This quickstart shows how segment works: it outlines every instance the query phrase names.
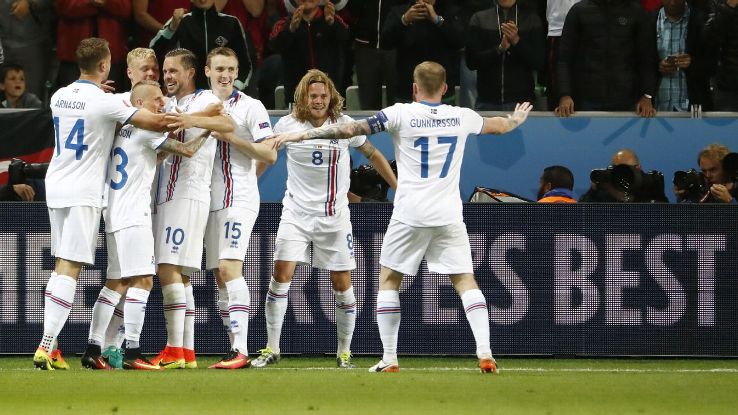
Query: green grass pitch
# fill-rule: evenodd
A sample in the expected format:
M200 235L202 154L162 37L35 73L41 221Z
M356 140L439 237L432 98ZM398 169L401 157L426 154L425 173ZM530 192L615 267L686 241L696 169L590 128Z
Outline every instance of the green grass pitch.
M374 357L358 357L354 359L357 369L337 370L333 358L285 356L279 364L270 368L221 371L203 369L156 372L129 371L99 372L80 369L78 357L68 356L71 371L42 372L32 369L31 357L0 357L0 414L196 414L213 415L243 413L254 414L461 414L735 414L738 409L738 360L550 359L499 359L500 374L483 376L476 368L475 358L439 357L400 357L401 372L394 374L368 373L366 369L378 360ZM202 369L215 361L215 357L199 357L198 362Z

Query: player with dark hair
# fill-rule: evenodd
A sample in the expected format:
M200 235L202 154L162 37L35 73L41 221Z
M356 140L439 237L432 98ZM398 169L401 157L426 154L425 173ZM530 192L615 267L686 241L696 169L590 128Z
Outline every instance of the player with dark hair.
M452 284L460 296L476 342L480 370L486 373L498 371L490 348L488 311L486 301L474 278L470 245L463 219L459 186L460 172L466 140L470 134L505 134L525 121L532 106L528 103L518 104L514 113L506 117L483 118L472 110L441 104L441 98L447 89L445 69L438 63L426 61L416 66L414 73L413 93L415 102L407 104L396 104L365 120L327 126L307 131L280 134L274 139L277 145L294 142L305 145L314 139L326 140L343 139L361 134L373 134L385 131L391 132L395 148L399 182L394 201L393 215L384 238L380 260L381 268L379 288L377 296L377 321L384 350L383 359L368 370L375 372L398 372L397 345L400 322L400 304L399 289L404 274L415 274L424 257L431 272L449 274Z

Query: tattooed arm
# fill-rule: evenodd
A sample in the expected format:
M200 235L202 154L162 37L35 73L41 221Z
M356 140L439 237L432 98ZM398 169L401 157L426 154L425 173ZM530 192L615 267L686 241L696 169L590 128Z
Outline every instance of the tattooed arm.
M206 130L199 136L194 139L190 140L185 143L179 141L168 137L159 147L158 150L163 153L169 153L183 156L189 158L193 156L202 146L209 137L212 131Z
M298 142L303 140L318 139L347 139L355 136L372 134L368 121L366 119L345 123L334 124L306 131L280 134L274 136L275 149L285 143L290 142Z

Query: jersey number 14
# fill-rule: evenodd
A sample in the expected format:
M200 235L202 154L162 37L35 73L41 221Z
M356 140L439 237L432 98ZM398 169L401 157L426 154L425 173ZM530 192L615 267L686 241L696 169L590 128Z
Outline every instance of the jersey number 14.
M84 119L80 118L75 121L75 122L65 141L64 148L74 150L76 160L81 160L85 151L88 150L88 146L84 144ZM56 146L56 156L60 155L61 151L59 117L53 117L53 122L55 130Z

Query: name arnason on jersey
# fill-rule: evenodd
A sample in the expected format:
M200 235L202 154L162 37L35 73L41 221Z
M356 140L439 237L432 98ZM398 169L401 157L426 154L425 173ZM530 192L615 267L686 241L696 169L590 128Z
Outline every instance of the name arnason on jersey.
M414 119L414 118L410 120L410 127L417 128L432 128L455 127L460 125L460 118L430 119Z
M84 110L87 102L79 101L70 101L62 99L58 99L54 105L55 108L71 109L78 110Z

